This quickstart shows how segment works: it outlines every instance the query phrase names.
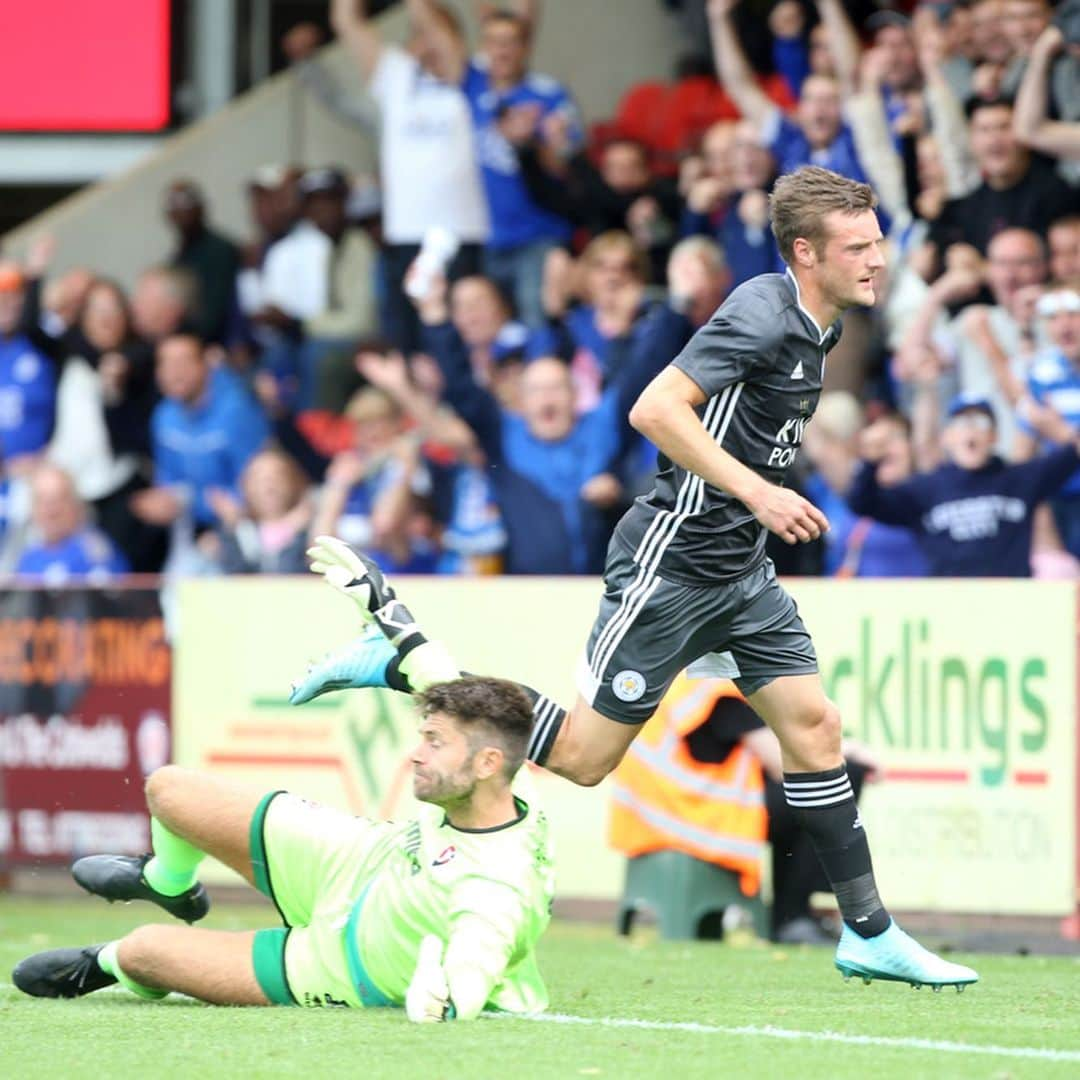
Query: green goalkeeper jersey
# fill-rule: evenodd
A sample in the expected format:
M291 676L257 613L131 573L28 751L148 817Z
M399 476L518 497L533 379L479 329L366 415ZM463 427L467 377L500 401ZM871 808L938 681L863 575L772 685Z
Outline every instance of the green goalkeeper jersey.
M548 923L555 886L546 815L515 796L519 816L515 821L492 829L468 830L452 827L441 810L427 809L415 820L401 824L387 824L366 861L371 870L349 941L369 979L390 1001L401 1002L412 979L421 941L432 934L446 943L443 967L458 1016L476 1015L484 1006L515 1012L540 1010L547 1005L547 993L535 960L534 946Z

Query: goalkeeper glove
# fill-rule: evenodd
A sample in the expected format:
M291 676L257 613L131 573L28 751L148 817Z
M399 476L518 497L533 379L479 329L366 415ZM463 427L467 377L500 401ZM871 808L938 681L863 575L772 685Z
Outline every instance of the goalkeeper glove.
M405 1006L408 1019L415 1023L435 1023L454 1018L454 1009L449 997L449 988L442 967L443 942L435 935L428 935L422 940L414 975L406 993Z
M321 575L329 585L356 604L365 623L372 621L373 613L395 598L395 594L374 562L356 552L346 543L335 537L323 535L316 538L312 547L307 550L311 571Z

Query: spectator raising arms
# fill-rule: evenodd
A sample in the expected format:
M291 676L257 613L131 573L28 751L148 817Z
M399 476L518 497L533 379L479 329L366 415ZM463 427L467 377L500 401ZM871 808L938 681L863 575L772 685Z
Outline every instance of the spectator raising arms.
M445 281L439 280L418 304L425 331L425 347L443 368L447 401L473 429L488 461L508 533L507 570L512 573L593 573L601 563L609 532L605 516L617 505L622 489L612 471L630 439L627 418L631 404L671 354L664 342L674 326L685 341L689 329L684 318L663 305L648 316L648 325L606 385L596 407L576 417L571 373L564 362L551 356L527 364L521 382L521 415L515 415L500 407L493 395L474 381L464 343L449 320Z
M865 459L856 474L848 499L851 509L876 521L915 529L929 563L931 576L980 577L1030 577L1034 509L1046 498L1058 492L1080 465L1075 432L1065 424L1047 425L1045 431L1057 441L1070 440L1051 454L1024 464L1007 466L993 451L996 438L994 409L986 398L960 396L950 404L943 442L950 462L926 474L886 487L879 485L877 462Z
M14 263L0 261L0 457L8 474L25 474L35 466L52 433L55 409L56 379L51 360L35 343L23 324L23 311L26 299L26 282L21 269Z
M967 105L969 142L983 181L970 194L948 201L931 230L930 238L940 255L953 243L968 243L985 255L994 235L1006 228L1029 229L1044 237L1050 223L1076 206L1076 194L1057 174L1052 164L1043 158L1034 156L1013 134L1013 104L1005 98L975 99Z
M482 246L489 238L489 217L475 154L470 108L461 89L468 52L459 21L451 8L424 0L406 0L411 29L407 49L386 43L375 25L365 15L365 7L354 0L333 0L330 17L336 33L357 63L362 78L379 109L381 120L379 131L385 249L387 336L396 347L410 353L418 347L419 331L414 312L403 291L404 276L428 231L437 227L449 230L462 244L448 271L452 279L479 271Z
M853 136L842 117L842 82L853 78L853 62L857 55L857 41L844 51L852 53L852 61L846 63L839 79L823 75L811 75L803 81L794 121L787 119L776 104L759 88L735 31L731 15L739 0L709 0L709 13L715 60L720 79L745 117L755 125L760 139L773 153L781 172L786 173L808 163L824 166L852 179L865 181L866 174L857 154ZM839 0L822 0L822 14L830 7L839 7ZM845 37L854 37L845 18L842 33ZM841 42L833 39L834 55Z
M492 231L485 259L485 270L514 302L519 317L532 328L545 321L540 298L545 258L550 250L571 240L570 221L539 206L531 197L514 146L535 139L545 146L545 123L553 116L561 116L566 123L568 151L576 149L582 138L577 111L568 91L551 77L529 72L528 63L535 30L533 18L507 9L493 9L483 18L480 56L469 62L464 74L464 88L470 104L477 135L479 161L491 216Z

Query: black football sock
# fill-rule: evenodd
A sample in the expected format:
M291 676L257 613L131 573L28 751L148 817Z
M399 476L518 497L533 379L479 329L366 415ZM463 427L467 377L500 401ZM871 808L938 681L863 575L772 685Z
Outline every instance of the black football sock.
M843 764L837 769L813 773L785 773L783 779L785 797L799 822L809 835L834 892L844 921L853 931L866 938L872 937L886 930L891 918L878 897L868 843L860 818L846 768Z

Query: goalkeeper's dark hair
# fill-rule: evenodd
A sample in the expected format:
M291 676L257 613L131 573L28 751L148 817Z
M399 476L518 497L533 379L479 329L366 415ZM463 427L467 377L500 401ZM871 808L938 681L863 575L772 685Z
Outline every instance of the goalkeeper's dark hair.
M504 679L476 676L467 676L460 679L435 684L417 696L422 715L439 712L453 718L465 734L473 753L488 745L498 746L504 756L504 774L508 780L518 771L525 759L527 746L533 723L533 706L525 691L516 683Z

